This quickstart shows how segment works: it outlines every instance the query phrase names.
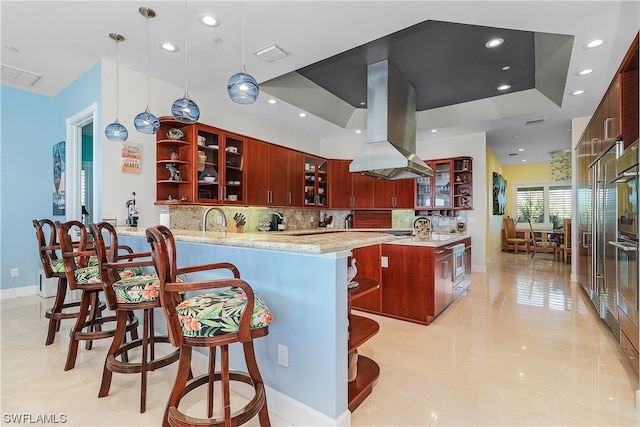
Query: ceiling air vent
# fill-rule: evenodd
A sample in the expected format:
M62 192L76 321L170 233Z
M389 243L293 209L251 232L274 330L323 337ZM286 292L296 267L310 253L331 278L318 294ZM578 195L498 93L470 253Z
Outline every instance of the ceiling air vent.
M524 120L524 124L527 125L537 124L542 122L545 121L546 117L541 117L543 118L539 118L528 120Z
M268 63L273 62L285 57L289 54L285 50L273 42L272 44L268 45L253 52L254 55Z
M28 86L33 86L42 76L42 75L31 72L7 65L1 63L1 78L6 81L13 82L23 85Z

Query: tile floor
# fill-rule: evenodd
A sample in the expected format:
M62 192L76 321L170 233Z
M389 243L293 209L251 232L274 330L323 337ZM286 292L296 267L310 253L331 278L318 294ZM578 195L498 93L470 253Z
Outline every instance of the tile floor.
M570 267L538 254L533 261L527 255L499 254L488 267L488 274L473 274L473 282L467 293L428 327L372 315L381 325L379 333L360 348L361 353L377 361L381 369L381 375L370 396L352 415L352 426L639 426L640 422L635 408L634 392L638 387L637 377L623 360L614 337L594 315L578 285L569 283ZM6 414L64 414L68 426L153 426L159 424L175 371L173 365L150 374L147 410L143 415L138 412L139 376L115 374L109 397L98 399L97 394L107 342L98 343L91 352L80 348L76 369L63 371L68 341L66 335L70 321L62 323L66 327L51 346L44 346L47 322L42 313L51 306L51 299L29 296L0 300L1 340L0 401L3 425L10 424ZM270 419L274 426L290 425L273 414ZM256 418L249 425L259 425Z

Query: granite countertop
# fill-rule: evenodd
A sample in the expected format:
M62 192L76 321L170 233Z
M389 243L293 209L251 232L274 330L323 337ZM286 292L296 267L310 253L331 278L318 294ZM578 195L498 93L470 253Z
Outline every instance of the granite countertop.
M352 229L323 229L294 230L279 232L256 232L236 233L216 231L209 231L205 232L192 230L171 230L176 241L261 249L311 254L323 254L383 243L393 242L397 238L393 235L377 231L356 231ZM144 228L118 227L118 234L126 236L146 237Z
M414 236L400 237L390 242L385 242L388 244L413 246L434 247L448 246L452 244L458 243L471 236L468 234L460 234L456 233L448 234L441 234L433 233L431 238L420 236Z

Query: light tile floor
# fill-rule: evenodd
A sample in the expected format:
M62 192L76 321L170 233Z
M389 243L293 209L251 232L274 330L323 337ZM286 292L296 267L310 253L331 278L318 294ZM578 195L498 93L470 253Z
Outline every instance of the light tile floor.
M532 262L529 256L500 253L488 267L489 274L473 274L473 282L468 292L428 327L372 315L381 325L380 332L358 350L378 362L381 375L370 396L352 415L352 426L640 426L634 402L634 392L638 387L637 377L623 360L614 337L596 317L577 284L569 284L570 266L552 261L550 256L537 255ZM154 426L159 424L174 376L175 365L150 373L147 412L139 414L139 376L114 374L110 396L99 400L97 396L107 342L98 342L92 351L80 349L76 368L66 373L63 368L67 350L69 321L63 322L63 329L51 346L44 347L47 321L43 315L53 300L28 295L0 301L1 340L0 401L3 425L10 425L7 414L65 414L68 426ZM290 425L272 413L271 421L274 426ZM259 425L256 418L249 425Z

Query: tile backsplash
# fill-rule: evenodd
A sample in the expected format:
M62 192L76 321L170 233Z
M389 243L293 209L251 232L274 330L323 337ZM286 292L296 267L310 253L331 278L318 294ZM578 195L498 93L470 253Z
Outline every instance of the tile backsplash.
M282 213L286 230L300 230L318 227L319 220L331 217L330 227L341 228L346 228L346 217L352 212L348 210L314 209L301 209L230 206L220 206L229 224L236 213L242 214L247 219L244 228L245 232L258 232L261 223L271 222L273 213ZM178 230L202 230L203 215L209 206L180 205L167 207L170 215L170 228ZM393 210L392 223L393 228L412 228L414 219L414 210ZM222 226L218 223L219 213L211 211L207 219L207 230L216 231L222 231Z

